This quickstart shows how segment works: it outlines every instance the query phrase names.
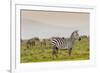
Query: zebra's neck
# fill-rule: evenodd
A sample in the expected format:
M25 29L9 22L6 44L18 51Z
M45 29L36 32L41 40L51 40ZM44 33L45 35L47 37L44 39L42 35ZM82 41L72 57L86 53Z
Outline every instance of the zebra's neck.
M75 41L75 38L73 37L73 33L70 37L70 38L72 42L73 45Z

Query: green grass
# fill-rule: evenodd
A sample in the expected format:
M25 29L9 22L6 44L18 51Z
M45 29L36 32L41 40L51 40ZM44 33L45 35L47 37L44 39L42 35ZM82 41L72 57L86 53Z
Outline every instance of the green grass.
M56 56L54 60L52 58L52 48L51 50L50 46L35 46L32 48L26 48L26 45L25 44L21 44L21 63L37 62L41 62L52 61L68 61L83 60L88 60L89 58L89 40L86 38L84 38L80 41L76 41L72 51L72 55L70 56L68 56L68 51L66 50L59 50L59 51L57 59Z

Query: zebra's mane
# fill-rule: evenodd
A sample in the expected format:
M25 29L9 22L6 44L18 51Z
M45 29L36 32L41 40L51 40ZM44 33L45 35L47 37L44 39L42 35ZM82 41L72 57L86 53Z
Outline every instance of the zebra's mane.
M74 40L74 36L73 35L79 31L77 30L76 30L73 32L72 33L70 37L73 41Z

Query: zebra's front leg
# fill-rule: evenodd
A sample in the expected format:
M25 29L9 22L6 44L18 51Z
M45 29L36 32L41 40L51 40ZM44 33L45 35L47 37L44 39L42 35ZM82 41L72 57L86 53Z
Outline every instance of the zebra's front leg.
M55 49L53 49L52 54L52 58L54 61L54 57L56 53Z
M71 56L72 49L71 47L68 51L69 56Z
M55 47L53 47L52 50L52 59L54 60L55 51Z
M52 53L52 57L54 61L54 56L58 57L57 56L58 52L58 48L54 46L53 45L52 51L53 49Z
M56 46L56 57L58 57L58 48Z

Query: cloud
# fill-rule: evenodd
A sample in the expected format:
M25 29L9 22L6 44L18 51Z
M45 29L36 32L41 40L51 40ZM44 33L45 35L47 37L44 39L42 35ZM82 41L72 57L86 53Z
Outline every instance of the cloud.
M22 11L21 18L22 18L21 21L22 25L21 23L21 28L22 32L21 30L22 38L24 38L25 39L33 37L38 36L41 38L45 37L58 36L64 36L69 37L71 33L75 30L80 30L80 34L83 35L81 34L89 35L89 14L87 13L75 13L67 12L69 13L65 12L67 13L63 12L65 13L61 12L51 12L35 11Z

